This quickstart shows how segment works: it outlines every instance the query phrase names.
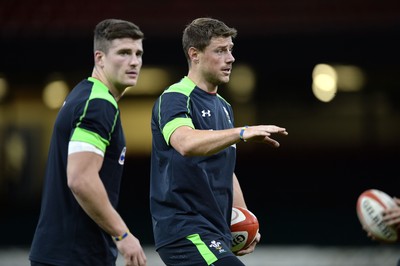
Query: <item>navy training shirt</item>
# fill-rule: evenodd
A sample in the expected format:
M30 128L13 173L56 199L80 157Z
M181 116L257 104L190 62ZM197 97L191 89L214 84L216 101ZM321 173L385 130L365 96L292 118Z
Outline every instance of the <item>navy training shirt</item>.
M58 114L55 122L49 150L43 189L41 212L31 248L30 260L55 265L114 265L117 257L118 251L110 236L101 229L84 211L78 203L67 185L67 177L66 173L68 152L68 145L71 140L85 142L95 146L104 153L104 160L99 175L107 191L111 204L117 207L126 149L125 139L121 124L120 113L117 103L105 85L95 78L89 78L82 81L72 90Z
M219 95L207 93L196 86L188 77L184 77L180 82L169 87L156 101L153 108L151 126L153 138L152 142L150 204L153 226L153 230L156 249L192 234L204 234L214 236L219 239L223 238L227 243L231 243L230 225L233 196L233 176L236 158L236 145L231 146L211 156L204 156L184 157L169 145L169 139L174 130L183 125L189 126L195 129L210 130L220 130L234 128L233 112L230 104Z

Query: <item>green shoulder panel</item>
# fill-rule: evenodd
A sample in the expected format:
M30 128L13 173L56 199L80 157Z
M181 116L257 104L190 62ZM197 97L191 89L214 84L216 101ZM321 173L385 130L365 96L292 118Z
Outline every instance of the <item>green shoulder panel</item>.
M112 129L109 133L108 139L103 138L99 135L93 132L91 132L85 129L80 128L80 123L78 123L71 138L71 140L81 141L92 144L104 152L105 152L106 148L110 143L111 135L115 127L115 126L119 112L118 105L115 99L109 92L108 88L101 82L95 78L89 77L88 80L94 83L91 93L87 101L83 112L80 118L80 121L84 118L86 114L87 108L90 101L94 99L103 99L111 103L117 110L114 119Z
M94 83L93 89L91 94L89 100L96 98L104 99L108 101L114 105L114 107L118 109L118 105L114 97L109 93L109 89L100 81L92 77L89 77L88 80Z
M173 92L177 93L181 93L188 97L187 102L187 111L190 113L189 105L190 95L193 90L196 86L195 83L186 76L181 80L181 81L170 86L168 89L163 92L165 93L169 93ZM190 118L186 117L187 118L177 118L167 123L162 130L162 133L167 144L169 144L170 135L171 136L175 129L181 126L188 126L192 128L194 128L194 126ZM161 119L161 113L158 114L159 120ZM159 104L161 105L162 98L161 96ZM160 107L159 110L160 112Z
M181 81L170 86L164 93L175 92L181 93L187 96L191 95L190 94L196 86L194 82L190 80L186 75Z

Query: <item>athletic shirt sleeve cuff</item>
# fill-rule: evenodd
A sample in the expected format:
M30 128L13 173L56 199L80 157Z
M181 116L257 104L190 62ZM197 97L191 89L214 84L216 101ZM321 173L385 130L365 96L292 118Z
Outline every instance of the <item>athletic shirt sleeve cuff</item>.
M68 155L79 152L93 152L100 155L100 156L104 157L104 152L99 149L93 145L85 142L75 141L70 141L68 147Z

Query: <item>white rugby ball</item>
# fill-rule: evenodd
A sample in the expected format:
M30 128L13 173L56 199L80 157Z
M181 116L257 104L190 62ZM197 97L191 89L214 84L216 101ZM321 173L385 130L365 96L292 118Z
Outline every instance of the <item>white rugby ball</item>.
M374 238L379 241L389 243L393 243L398 241L398 231L394 227L386 225L382 220L382 213L385 209L395 207L397 206L396 202L389 195L382 191L375 189L370 189L365 191L360 195L358 199L356 208L358 217L364 229L371 233Z

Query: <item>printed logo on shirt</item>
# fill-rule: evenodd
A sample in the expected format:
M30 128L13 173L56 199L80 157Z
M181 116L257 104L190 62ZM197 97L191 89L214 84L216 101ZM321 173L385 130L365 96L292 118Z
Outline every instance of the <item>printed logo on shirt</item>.
M202 110L202 117L207 117L205 116L211 117L211 111L209 110L205 111L207 110Z
M120 165L124 165L126 151L126 147L125 146L122 150L121 155L120 153L119 161L118 161Z
M215 249L220 253L225 253L226 251L222 246L220 242L218 241L212 240L210 245L209 246L210 248L214 248Z

